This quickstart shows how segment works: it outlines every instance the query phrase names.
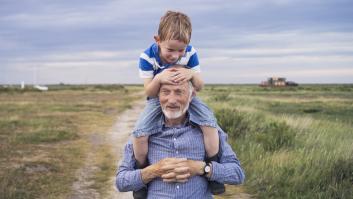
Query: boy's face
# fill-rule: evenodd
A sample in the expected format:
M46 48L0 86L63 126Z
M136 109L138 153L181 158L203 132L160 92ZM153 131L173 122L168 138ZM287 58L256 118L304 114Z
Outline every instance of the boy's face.
M157 36L155 39L160 49L159 55L163 63L170 64L176 63L185 53L185 52L187 45L187 44L181 41L177 40L172 40L160 41Z

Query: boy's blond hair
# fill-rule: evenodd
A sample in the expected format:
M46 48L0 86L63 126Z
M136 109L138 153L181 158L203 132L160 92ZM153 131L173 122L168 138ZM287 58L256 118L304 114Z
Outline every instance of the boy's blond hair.
M160 41L173 40L178 40L183 42L187 44L189 44L191 39L192 27L190 19L188 16L180 12L171 11L167 11L165 15L161 17L161 18L158 31L158 35L160 39Z

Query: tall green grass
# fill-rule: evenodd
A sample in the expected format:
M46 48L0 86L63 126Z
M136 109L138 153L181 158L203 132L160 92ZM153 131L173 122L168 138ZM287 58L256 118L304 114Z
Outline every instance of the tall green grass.
M258 198L352 198L353 194L353 99L352 85L315 85L293 88L262 88L246 85L248 86L217 86L209 87L200 94L214 110L220 126L228 133L230 142L242 163L246 173L245 189Z

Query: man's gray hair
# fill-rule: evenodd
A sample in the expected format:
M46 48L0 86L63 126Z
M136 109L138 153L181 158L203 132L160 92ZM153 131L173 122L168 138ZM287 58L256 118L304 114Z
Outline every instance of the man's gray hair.
M190 94L189 92L189 98L191 98L194 90L194 87L191 81L188 81L189 89Z

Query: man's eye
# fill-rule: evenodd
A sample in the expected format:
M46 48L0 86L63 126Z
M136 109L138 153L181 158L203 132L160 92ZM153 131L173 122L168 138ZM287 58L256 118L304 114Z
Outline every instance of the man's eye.
M180 91L176 91L177 96L178 95L182 95L182 92Z
M162 91L163 96L164 95L168 95L169 93L169 91Z

